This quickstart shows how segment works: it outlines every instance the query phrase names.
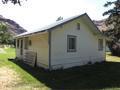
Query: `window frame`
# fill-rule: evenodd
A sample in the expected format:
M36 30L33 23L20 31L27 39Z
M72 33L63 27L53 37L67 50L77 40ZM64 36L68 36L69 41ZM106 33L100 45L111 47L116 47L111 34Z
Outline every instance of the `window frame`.
M77 50L77 36L73 35L67 35L67 52L76 52ZM70 45L69 40L70 38L74 38L75 40L75 44L74 42L75 46L74 44L75 48L74 49L70 49Z

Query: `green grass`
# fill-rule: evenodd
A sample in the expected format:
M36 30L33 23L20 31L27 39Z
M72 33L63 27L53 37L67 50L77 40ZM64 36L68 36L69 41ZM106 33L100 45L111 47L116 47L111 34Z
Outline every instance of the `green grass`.
M114 56L113 57L109 51L108 53L107 51L106 56L107 61L114 62L120 62L120 57Z
M65 89L69 89L76 90L76 89L83 90L120 90L120 62L118 62L120 59L119 57L111 56L110 53L107 53L107 59L108 61L100 63L97 63L93 65L89 65L78 67L71 68L69 69L53 71L48 71L41 68L33 68L21 62L17 61L8 61L7 58L14 58L15 56L15 49L6 49L7 53L8 54L0 54L0 67L5 66L11 68L17 72L20 77L22 81L16 85L17 89L19 86L20 89L26 90L25 88L27 86L31 87L27 89L28 90L32 90L32 88L38 88L43 90L52 89L61 89L61 90Z
M2 53L4 54L0 53L0 67L4 66L8 66L9 64L8 60L6 59L11 58L15 58L15 49L13 48L9 48L7 49L3 49L8 53Z

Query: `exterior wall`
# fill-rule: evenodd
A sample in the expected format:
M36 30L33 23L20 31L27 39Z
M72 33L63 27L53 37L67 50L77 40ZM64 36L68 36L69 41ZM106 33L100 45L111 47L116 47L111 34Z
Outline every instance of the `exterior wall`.
M105 60L105 38L104 41L104 47L103 51L99 51L98 48L98 39L102 37L96 36L91 32L91 31L89 26L81 19L76 19L78 20L75 20L71 22L59 27L60 28L56 28L56 30L53 30L51 34L51 59L52 69L62 68L66 68L76 66L87 64L88 62L92 62L92 63L96 62L100 62ZM77 37L77 51L75 52L67 52L67 35L73 35ZM77 25L76 25L79 21L80 23L80 30L77 30Z
M23 42L23 54L24 55L20 56L20 50L18 49L16 49L17 53L17 56L24 59L25 53L31 51L37 53L37 66L39 66L47 69L49 66L49 53L48 49L49 51L48 38L48 33L44 33L46 34L36 34L28 37L29 41L30 39L32 43L31 46L29 45L27 50L25 49L25 45ZM24 43L25 42L25 38L23 38Z

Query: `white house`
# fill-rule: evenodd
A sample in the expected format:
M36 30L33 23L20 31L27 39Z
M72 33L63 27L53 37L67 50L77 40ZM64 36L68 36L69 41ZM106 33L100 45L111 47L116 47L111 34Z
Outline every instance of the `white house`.
M35 65L43 68L52 70L62 68L68 68L70 67L84 65L90 63L101 62L105 60L105 38L102 34L94 24L87 14L86 13L81 15L72 17L64 20L56 21L55 23L37 30L38 31L27 32L16 36L16 54L18 59L21 60L22 60L29 64L33 66Z

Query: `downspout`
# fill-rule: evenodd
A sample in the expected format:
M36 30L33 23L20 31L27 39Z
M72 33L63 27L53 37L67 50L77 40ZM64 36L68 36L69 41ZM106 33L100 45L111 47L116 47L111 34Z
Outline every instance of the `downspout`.
M49 29L48 34L48 38L49 50L49 70L51 71L52 70L51 65L51 31Z

